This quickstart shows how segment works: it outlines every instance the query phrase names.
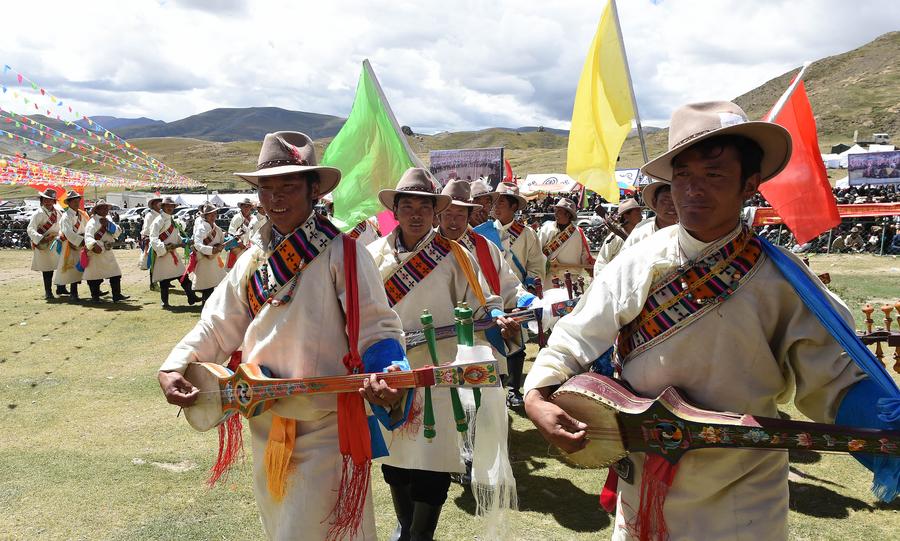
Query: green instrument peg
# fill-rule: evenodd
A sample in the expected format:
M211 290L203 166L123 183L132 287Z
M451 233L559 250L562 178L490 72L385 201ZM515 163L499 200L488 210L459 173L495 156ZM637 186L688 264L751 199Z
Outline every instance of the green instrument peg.
M423 434L430 443L436 435L434 412L430 386L424 388L423 424ZM423 326L423 333L426 339L433 366L439 365L436 349L436 342L432 315L427 310L423 310L420 320Z

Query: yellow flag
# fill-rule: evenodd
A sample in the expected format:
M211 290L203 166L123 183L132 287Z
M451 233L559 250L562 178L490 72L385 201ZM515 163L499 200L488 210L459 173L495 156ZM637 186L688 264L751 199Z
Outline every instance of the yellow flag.
M589 189L593 190L614 204L619 201L619 191L615 176L616 163L622 145L630 131L635 114L630 91L625 60L612 7L610 1L604 10L595 36L588 53L579 82L574 103L567 153L567 174Z

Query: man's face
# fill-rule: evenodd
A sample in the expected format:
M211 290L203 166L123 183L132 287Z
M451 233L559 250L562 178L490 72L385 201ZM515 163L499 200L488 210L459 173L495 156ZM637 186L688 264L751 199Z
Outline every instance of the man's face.
M628 211L621 215L621 219L624 226L628 228L632 228L638 224L642 219L642 214L640 208L636 208Z
M162 212L168 215L172 215L175 210L176 206L175 204L164 204L166 205L161 205L160 209L161 207Z
M243 204L239 206L241 214L244 218L249 217L250 214L253 208L253 206L251 205Z
M473 203L480 205L482 206L479 208L474 208L470 214L469 222L474 226L476 226L487 221L488 217L493 205L493 201L491 195L483 195L473 198Z
M657 220L659 228L671 226L678 222L678 217L670 190L662 190L657 193L655 204L657 215Z
M434 201L431 197L417 196L404 196L395 205L393 210L395 219L397 220L404 237L414 239L419 239L426 235L433 226L435 217L434 206Z
M737 225L744 200L756 193L760 176L756 173L748 178L744 187L741 186L741 166L738 151L730 146L725 146L716 157L706 157L697 149L689 149L676 156L673 162L673 176L671 184L671 193L681 224L697 239L706 242L710 242L727 234Z
M103 218L107 217L109 210L109 206L105 205L103 205L94 209L93 210L93 214L100 217L101 218Z
M217 214L216 212L212 212L204 215L203 216L204 220L210 225L214 225Z
M506 196L501 195L497 200L493 207L493 214L501 223L506 224L513 220L518 206L518 201Z
M155 212L159 212L160 210L160 201L154 201L149 204L149 208Z
M41 198L40 201L41 201L41 205L48 210L53 208L53 204L56 203L54 199L45 198Z
M291 233L307 220L319 196L319 182L317 178L299 173L295 173L287 175L260 178L257 191L260 203L266 210L267 215L274 226L283 234Z
M439 215L441 233L446 237L455 240L459 238L466 232L468 223L470 208L452 204Z
M566 209L556 207L554 210L555 219L558 226L567 226L571 221L571 215Z

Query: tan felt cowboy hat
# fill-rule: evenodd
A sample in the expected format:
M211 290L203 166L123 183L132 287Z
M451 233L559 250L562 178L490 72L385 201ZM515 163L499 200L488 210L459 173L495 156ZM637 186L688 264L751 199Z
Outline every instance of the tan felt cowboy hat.
M640 210L644 208L634 198L630 198L625 200L619 206L616 213L620 216L624 215L627 212L634 210Z
M481 208L481 205L472 203L471 192L471 184L467 181L458 179L454 179L447 182L440 194L451 197L451 205L470 208Z
M499 193L493 191L487 181L483 178L480 178L470 183L470 190L472 199L483 196L490 196L493 204L499 196Z
M662 187L671 185L667 182L655 180L642 189L641 194L644 205L653 211L656 212L655 202L658 192Z
M177 206L177 203L170 197L166 197L161 200L160 205L160 206L171 205Z
M239 207L244 206L252 206L250 207L256 206L256 203L249 198L244 198L242 201L238 202L237 206Z
M100 199L96 201L91 209L91 215L96 214L96 213L99 208L104 207L110 208L111 206L109 203L102 199Z
M317 172L319 179L320 196L331 192L337 185L341 177L340 169L318 165L312 140L306 135L299 132L281 131L268 134L264 138L258 159L256 172L234 174L256 187L261 177L269 177L286 175L299 172Z
M56 201L57 199L56 191L51 188L47 188L43 191L38 194L39 198L44 199L50 199Z
M554 208L560 208L569 212L573 220L577 218L577 211L574 202L567 198L561 198L554 206Z
M159 202L163 200L164 199L160 196L155 196L147 200L147 206L149 207L151 203L155 202Z
M214 213L218 213L219 209L215 206L209 203L205 203L199 207L198 212L199 215L205 215Z
M665 182L672 182L672 160L680 153L692 145L709 138L724 135L739 135L755 141L763 151L760 174L761 182L768 180L778 174L787 164L791 155L792 143L790 134L786 129L774 123L761 121L749 121L744 111L734 103L722 101L687 104L674 111L670 122L667 152L645 164L640 170L643 174Z
M406 194L433 198L435 202L435 215L446 209L451 204L451 199L449 196L435 193L434 184L428 171L422 168L409 168L404 172L395 189L389 189L381 190L378 195L379 200L384 207L390 210L394 209L394 204L395 196L399 194Z
M64 201L70 201L70 200L78 198L82 198L83 196L77 192L73 190L69 190L66 194Z
M519 194L519 189L517 185L509 183L500 182L495 190L498 198L502 195L510 196L516 199L519 203L518 210L524 210L527 205L527 199Z

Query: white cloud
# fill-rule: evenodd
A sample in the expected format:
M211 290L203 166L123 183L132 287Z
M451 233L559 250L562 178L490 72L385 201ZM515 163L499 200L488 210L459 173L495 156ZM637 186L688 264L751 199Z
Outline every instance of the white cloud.
M567 127L577 80L604 3L593 0L550 2L539 0L404 2L384 0L315 2L218 0L213 2L189 0L118 2L108 0L83 3L44 1L37 16L30 4L12 4L4 10L12 24L4 25L5 46L0 63L9 64L88 115L145 116L171 121L216 107L273 106L345 116L349 113L362 59L369 58L401 123L423 132L503 126L541 125ZM894 28L900 17L900 3L849 3L837 0L676 1L620 0L618 5L641 113L646 123L664 123L675 106L691 101L734 97L807 61L855 48ZM18 110L9 93L0 95L0 106ZM6 73L3 83L16 88L14 74Z

